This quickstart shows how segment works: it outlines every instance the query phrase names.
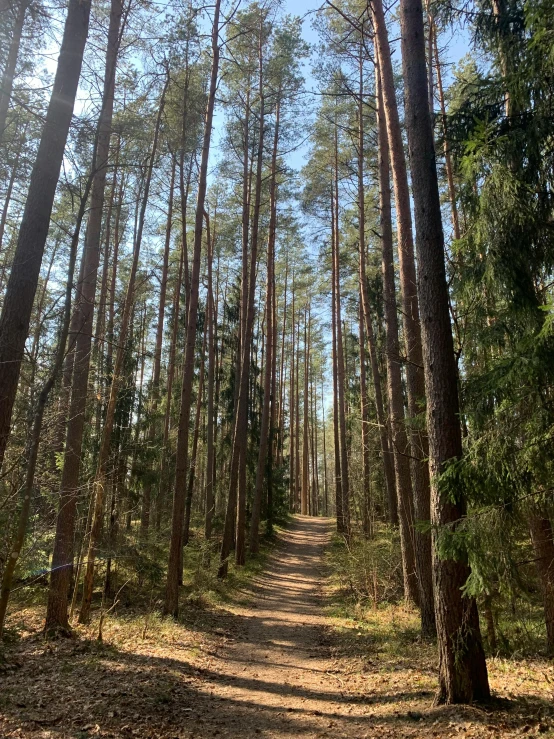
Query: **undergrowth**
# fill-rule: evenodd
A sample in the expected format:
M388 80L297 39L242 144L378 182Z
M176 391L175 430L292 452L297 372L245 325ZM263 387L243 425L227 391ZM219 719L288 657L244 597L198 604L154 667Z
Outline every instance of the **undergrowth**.
M331 575L330 614L359 631L358 640L366 633L371 636L371 649L382 649L392 654L401 654L408 644L418 641L420 624L417 610L404 602L403 593L399 533L387 525L378 525L370 539L355 531L349 543L336 533L326 552L326 559ZM492 598L478 597L483 638L487 656L511 659L530 659L544 656L545 634L544 616L533 572L529 570L524 589L513 587L509 596L498 593Z

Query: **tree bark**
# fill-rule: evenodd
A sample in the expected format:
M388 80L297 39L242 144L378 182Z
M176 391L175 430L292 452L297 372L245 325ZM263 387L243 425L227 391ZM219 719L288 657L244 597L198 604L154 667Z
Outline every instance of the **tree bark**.
M248 424L248 400L250 356L254 318L254 310L261 197L264 131L264 109L265 105L263 83L262 30L260 26L259 51L259 96L260 102L259 129L254 201L251 235L250 264L248 279L248 302L241 351L240 381L234 433L228 501L220 559L219 577L226 577L228 568L228 558L231 551L236 509L236 538L235 561L239 566L245 563L246 487L246 451Z
M332 364L333 386L333 427L334 449L335 493L335 511L338 533L344 533L344 526L342 496L339 418L338 376L337 343L336 294L336 281L335 272L336 268L335 251L335 233L334 196L331 192L331 306L332 328Z
M189 429L196 343L196 331L199 295L199 284L205 200L206 196L208 164L220 57L219 36L220 0L216 0L212 30L212 63L210 77L209 95L206 112L199 178L195 222L192 274L187 320L186 340L181 397L181 405L178 434L171 536L164 608L165 613L177 617L179 608L178 589L179 583L183 522L188 464Z
M36 469L45 408L51 391L63 367L70 325L73 284L81 225L85 212L91 181L90 177L81 203L71 243L68 271L65 294L64 312L53 365L51 371L38 396L31 430L29 435L26 459L26 474L20 497L22 501L16 532L3 574L0 595L0 641L2 636L15 568L24 544L30 514L32 493Z
M117 400L122 378L123 367L127 344L127 338L134 301L135 284L151 182L166 94L169 82L169 73L160 99L153 140L146 177L143 197L133 252L133 259L122 314L116 358L113 371L109 398L106 411L93 489L94 504L86 567L83 588L83 598L79 618L79 623L89 623L94 578L95 560L103 522L105 491ZM142 364L141 377L141 387L144 366ZM141 352L144 358L145 352Z
M166 300L172 225L175 176L176 164L173 159L168 200L168 211L166 224L164 248L158 307L158 314L156 328L156 337L151 392L152 400L150 412L152 417L150 423L148 440L150 448L154 448L157 431L157 415L159 399L161 368L161 360ZM140 535L143 540L147 539L150 525L152 481L148 479L143 492L142 511L140 527Z
M260 443L250 529L250 553L257 553L259 549L259 527L261 515L263 484L267 469L271 462L269 458L272 454L270 443L271 430L270 419L275 401L271 394L272 380L272 372L274 364L274 336L276 328L274 324L274 276L276 225L276 215L277 159L279 135L280 111L280 104L278 98L275 116L275 127L270 175L270 217L267 252L266 323L266 344L264 378L264 393L260 435Z
M412 230L411 209L406 162L397 106L389 44L381 0L373 0L373 12L376 35L376 45L384 114L386 124L395 196L402 314L406 359L406 380L408 400L409 436L411 451L411 470L415 518L419 521L430 521L430 485L428 460L428 439L426 434L418 430L417 417L423 413L425 400L425 383L415 261ZM411 534L415 541L415 552L419 590L424 632L432 634L435 629L432 622L433 604L431 552L431 536L412 529ZM425 96L427 99L427 73L425 83ZM429 105L427 105L427 116L430 121Z
M403 395L394 266L389 167L389 148L382 103L382 95L378 73L376 77L378 121L378 156L379 176L380 220L382 252L383 294L386 334L386 354L388 402L390 415L399 516L405 598L415 603L419 602L418 583L416 573L413 533L414 513L409 459L410 451L406 432Z
M456 368L449 312L444 247L433 133L427 101L423 11L420 0L401 0L400 8L406 116L410 162L412 175L419 279L418 285L422 319L423 355L427 393L427 425L429 436L432 489L431 521L435 531L455 527L467 512L462 492L458 492L455 500L445 497L438 485L439 477L449 462L461 457L462 451ZM439 649L439 683L438 702L461 703L491 698L475 599L463 596L462 589L470 572L467 562L440 557L435 547L433 563L437 629Z
M547 511L539 506L534 506L529 517L529 527L536 560L536 567L539 578L543 601L546 627L546 640L547 654L550 656L554 655L554 543L552 523Z
M302 466L301 505L301 515L308 515L309 511L308 507L309 497L309 394L308 370L309 362L308 353L309 349L308 344L308 320L309 310L307 304L304 310L304 376L303 399L303 443Z
M70 0L52 93L36 158L31 175L29 189L20 227L14 259L5 294L0 321L0 468L3 462L10 431L12 412L16 394L37 284L49 227L51 213L68 133L71 122L88 30L90 13L90 0Z
M67 613L69 588L73 563L73 545L81 453L89 375L95 293L99 260L102 217L114 101L116 67L120 41L120 29L123 12L121 0L112 0L108 34L102 106L98 127L98 145L93 161L94 175L83 259L82 277L77 288L77 303L72 320L72 335L76 336L75 342L73 375L59 503L46 618L46 631L67 630L69 626Z
M336 339L337 343L337 378L339 410L340 452L341 458L342 524L344 533L348 538L350 534L349 487L349 478L347 444L346 423L345 378L345 368L342 332L339 247L340 243L339 217L338 166L338 132L335 126L335 163L334 191L335 199L335 239L334 254L335 268L334 272L335 282Z

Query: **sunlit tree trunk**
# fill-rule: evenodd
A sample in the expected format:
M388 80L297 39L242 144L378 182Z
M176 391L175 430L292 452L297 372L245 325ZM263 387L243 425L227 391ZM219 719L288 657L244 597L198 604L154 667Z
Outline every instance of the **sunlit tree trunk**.
M82 278L77 285L77 300L71 327L75 342L71 394L66 433L63 469L61 482L54 548L51 565L51 574L45 627L46 631L68 629L68 595L72 572L75 520L90 363L96 286L100 254L102 220L106 177L109 160L117 59L120 45L120 32L123 10L121 0L112 0L106 56L102 107L98 127L98 143L92 166L94 174L84 252Z
M215 424L214 409L215 371L216 367L217 313L213 293L213 266L215 231L215 221L213 235L211 232L209 214L205 212L208 254L207 252L207 314L208 371L207 413L206 452L205 517L205 538L210 540L215 506L214 487L214 474L215 452L214 428Z
M398 253L403 330L406 359L406 380L410 426L409 433L414 510L416 519L425 522L430 520L430 487L428 459L428 439L426 433L418 429L417 418L424 412L425 396L425 379L423 369L422 346L412 228L410 196L405 155L395 90L390 48L381 0L372 0L373 16L376 35L376 46L384 115L386 123L395 198L398 244ZM433 633L432 616L433 608L431 554L431 536L412 529L410 537L414 537L417 572L422 616L425 620L423 631ZM412 503L405 500L404 507L408 510ZM425 97L428 104L426 75ZM427 103L427 115L429 119L429 107Z
M83 598L79 618L79 623L88 623L90 616L96 555L103 522L105 493L112 439L112 435L118 394L120 389L129 328L134 301L135 284L152 176L157 150L161 122L169 80L169 73L160 99L153 140L145 181L143 197L133 252L133 257L121 319L121 323L109 397L105 415L93 489L94 504L83 589ZM141 376L145 371L142 365ZM145 357L144 350L141 356Z
M199 177L195 222L193 260L191 279L191 288L187 319L185 355L183 366L183 374L175 476L175 484L172 517L172 526L165 598L164 612L177 618L179 607L178 592L182 543L182 531L185 501L188 459L189 428L196 343L196 330L198 309L201 254L209 155L220 57L219 34L220 0L216 0L212 30L212 62Z
M426 76L423 13L421 0L401 0L400 8L406 123L412 177L419 279L418 285L422 319L423 357L427 395L427 425L429 437L432 490L431 522L435 531L454 526L465 516L466 506L462 491L453 500L439 489L439 477L449 462L462 456L462 448L456 368L450 317L440 202L436 168L433 131L426 96ZM490 695L484 651L482 646L477 607L474 598L464 595L463 588L470 573L466 560L442 556L436 550L433 563L437 630L439 649L439 683L438 702L461 703L488 699Z
M271 460L267 461L273 452L270 445L271 427L270 422L275 398L271 396L272 378L272 372L274 365L274 334L275 330L274 319L274 274L275 252L276 222L276 196L277 160L279 133L280 106L278 100L275 115L275 127L270 176L270 219L268 236L267 259L266 316L266 343L264 377L264 392L260 434L260 444L251 519L250 538L250 551L255 554L259 549L259 527L261 514L263 485L264 477L270 485L266 472L271 464Z
M394 268L394 262L389 169L389 147L382 105L383 99L378 73L376 77L378 121L378 149L380 212L380 225L382 249L383 295L386 330L386 354L388 399L398 502L404 587L405 598L417 603L419 599L418 584L416 574L413 535L414 514L409 456L410 452L405 424L404 402L401 371L401 363Z

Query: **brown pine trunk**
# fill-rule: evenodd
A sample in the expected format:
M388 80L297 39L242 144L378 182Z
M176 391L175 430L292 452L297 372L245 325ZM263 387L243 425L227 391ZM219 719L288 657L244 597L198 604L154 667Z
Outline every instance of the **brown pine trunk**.
M381 447L385 486L388 504L388 519L394 525L398 524L397 499L393 455L390 448L388 424L384 408L383 396L377 350L372 323L366 275L365 216L364 155L364 125L363 110L364 106L363 93L363 62L360 61L359 95L358 112L358 178L359 262L360 292L365 328L365 336L368 340L370 360L375 397L375 402Z
M307 305L304 311L304 377L303 400L303 444L302 467L301 506L301 515L308 515L309 487L309 399L308 392L309 388L308 383L308 353L309 349L308 344L308 317L309 311Z
M428 440L426 434L418 429L417 417L423 413L425 402L425 386L415 262L413 242L410 199L405 156L396 98L389 44L381 0L374 0L372 7L376 34L378 65L391 164L395 197L398 241L398 250L403 328L406 358L406 379L410 425L411 469L413 492L413 503L406 502L407 509L413 504L415 520L427 522L430 518L430 485L428 460ZM424 632L432 634L434 630L432 622L433 603L431 553L431 536L411 529L410 534L415 540L415 554ZM429 108L427 104L427 116L430 120ZM427 75L426 82L425 98L427 96Z
M167 372L166 403L163 432L162 454L159 486L156 502L156 531L160 529L164 506L169 486L169 465L171 453L169 438L171 418L173 387L176 369L176 356L179 327L179 315L181 292L187 247L186 224L182 229L182 237L178 271L172 300L173 318ZM188 195L194 157L191 156L187 182L185 190L185 201L184 216L186 220Z
M177 617L179 606L178 592L182 543L182 535L188 463L189 428L196 343L196 329L198 309L200 269L205 201L206 196L208 163L220 58L219 35L220 0L216 0L212 30L212 62L199 177L195 222L193 260L187 322L186 340L181 397L181 405L178 434L171 538L164 608L165 613Z
M266 343L264 377L264 391L260 435L260 443L250 529L250 553L257 553L259 549L259 527L261 515L263 484L266 472L271 463L267 458L273 454L270 444L271 428L270 422L275 400L271 393L272 379L272 373L274 365L274 271L276 227L276 197L277 159L279 135L280 105L278 99L275 116L275 127L270 176L270 219L268 236L267 259L266 316Z
M122 378L123 365L126 352L128 333L134 301L135 284L151 182L156 155L161 122L169 80L168 75L160 100L153 141L144 188L144 192L133 252L133 259L122 313L116 358L114 365L109 398L106 410L93 488L94 504L86 567L83 588L83 598L79 615L79 623L88 623L89 619L93 590L95 560L103 522L105 492L117 400ZM142 365L141 380L142 385L144 365ZM145 353L143 350L142 355L144 360Z
M405 425L404 403L401 372L401 363L394 268L389 167L389 148L383 111L380 81L377 73L376 78L378 113L378 137L380 216L380 224L382 248L383 298L386 329L386 354L388 399L398 503L405 598L415 603L419 601L418 584L416 574L413 540L413 520L414 516L409 457L410 452Z
M277 302L275 273L273 270L273 275L271 289L273 294L272 301L272 309L273 313L272 326L273 339L272 356L271 381L271 396L268 445L269 449L268 458L267 481L267 501L266 532L269 536L273 530L274 506L274 483L273 472L277 459L277 450L275 434L276 416L277 382ZM275 250L273 246L273 262L275 259Z
M279 465L282 465L284 450L284 428L285 424L284 397L286 384L285 379L286 372L285 357L285 344L287 320L287 299L288 277L288 253L285 257L284 301L283 308L283 325L281 339L281 348L279 378L279 406L277 428L277 460Z
M0 469L2 465L10 431L11 419L25 348L36 289L50 222L50 218L66 142L71 122L89 24L90 0L70 0L54 84L37 154L31 175L28 193L19 231L15 254L4 298L0 323Z
M327 458L326 451L326 433L325 410L324 399L323 376L321 378L321 389L322 423L323 447L323 461L324 483L324 498L323 502L324 508L324 516L329 516L328 478Z
M248 427L248 402L250 374L250 359L255 309L254 305L255 299L257 264L263 169L263 157L265 114L265 100L263 86L263 65L262 26L260 23L259 58L259 90L260 106L258 148L256 159L256 169L251 237L251 248L249 274L248 304L244 340L241 355L240 383L235 442L240 438L239 474L238 481L236 531L235 561L237 565L244 565L246 558L245 546L246 526L246 458Z
M332 327L332 364L333 386L333 418L334 452L335 490L335 511L338 533L344 533L344 527L342 497L339 416L338 379L337 344L337 323L335 306L336 302L336 283L335 272L336 268L335 253L335 232L334 197L331 193L331 305Z
M361 416L362 432L361 436L362 448L362 460L363 464L362 475L362 498L361 502L362 512L362 524L365 537L371 537L371 519L370 460L369 437L369 408L367 388L366 367L365 333L364 328L363 310L361 302L360 305L359 336L360 358L360 382Z
M456 500L446 499L439 489L438 480L448 462L460 458L462 454L456 367L450 321L440 203L435 158L433 132L426 97L426 77L423 14L421 0L401 0L400 6L406 121L413 188L419 280L418 285L422 319L423 355L427 393L427 425L429 437L432 490L431 521L435 531L455 526L466 514L465 500L459 491ZM490 691L475 599L464 595L462 589L470 573L468 562L438 556L436 552L433 561L437 630L439 649L439 683L438 702L459 703L490 699Z
M49 631L68 628L68 595L72 571L74 534L81 454L89 376L95 294L100 252L101 227L114 100L116 67L120 41L120 29L123 12L121 0L112 0L106 57L102 108L98 126L98 143L93 162L94 175L83 259L82 277L77 288L77 302L72 319L72 338L75 342L73 376L71 387L71 398L67 424L65 449L54 548L51 565L51 573L45 629Z
M81 225L85 213L91 182L89 178L81 203L71 243L62 325L51 372L40 392L37 401L27 446L25 482L20 495L22 503L19 514L18 525L2 577L0 596L0 639L1 641L14 572L25 540L30 513L33 488L45 408L50 393L63 367L70 325L73 283Z
M295 456L295 438L297 431L295 423L295 321L295 290L294 273L293 271L292 282L291 326L291 346L289 404L289 423L290 427L289 431L290 441L289 464L289 504L291 512L296 512L295 505L295 467L296 463Z
M317 431L318 423L316 409L316 393L315 384L313 378L313 366L310 375L310 414L311 436L312 479L312 515L316 516L319 515L319 497L320 499L318 464L318 444ZM311 330L307 341L311 346Z
M158 305L158 315L156 329L156 337L151 391L152 401L150 410L152 418L150 425L148 438L150 447L154 447L157 431L157 414L159 399L159 391L161 371L161 360L168 276L173 212L173 203L176 163L173 159L171 174L165 237L159 300ZM140 535L143 540L147 538L150 525L152 481L148 480L145 485L143 493L142 510L140 529Z
M214 399L216 358L216 344L217 338L214 329L217 324L217 311L214 303L212 266L214 253L215 229L215 221L213 236L210 231L210 220L207 212L205 213L208 251L207 258L207 275L208 279L207 292L207 331L208 353L208 381L207 404L206 456L205 513L205 539L211 538L213 516L215 507L214 484L215 445L214 434L215 419L214 414Z
M251 249L248 282L247 308L243 339L241 343L241 358L239 388L233 443L228 501L220 559L219 577L225 577L228 569L228 557L231 551L236 512L236 537L235 560L239 566L245 563L246 487L246 452L248 419L249 372L253 325L257 264L257 253L261 199L263 152L264 130L264 106L262 40L262 29L260 25L259 54L259 94L260 104L258 150L256 160L256 170L254 204L251 234Z
M535 505L529 516L529 527L535 555L536 568L539 578L543 601L546 627L546 642L547 654L550 656L554 655L554 531L548 512L542 507Z
M345 368L342 332L340 277L340 261L339 257L340 243L338 175L338 132L335 126L335 143L334 160L335 174L334 180L335 210L335 229L334 260L336 331L337 355L337 372L339 427L340 434L341 482L342 499L341 503L342 527L343 533L348 537L350 533L349 488L349 478L347 444L346 423L345 378Z
M298 311L297 322L295 329L296 331L296 349L295 370L296 374L295 381L295 426L296 430L295 441L295 509L296 513L300 511L300 497L301 485L300 480L301 476L300 453L300 364L300 311Z
M188 546L190 535L190 526L194 485L196 476L197 458L198 443L201 420L201 413L204 387L205 365L205 360L207 333L205 330L204 335L200 360L200 370L197 393L197 397L195 418L193 440L187 490L183 531L183 547Z
M23 28L27 11L30 4L30 0L20 0L17 6L11 40L2 77L0 84L0 143L2 142L6 127L6 122L13 86L14 77L19 53Z

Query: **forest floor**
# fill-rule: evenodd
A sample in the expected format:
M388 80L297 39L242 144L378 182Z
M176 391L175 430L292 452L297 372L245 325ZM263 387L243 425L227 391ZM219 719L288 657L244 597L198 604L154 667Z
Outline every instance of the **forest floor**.
M492 706L432 707L436 679L435 646L420 642L415 631L405 627L415 617L399 607L375 611L374 621L333 616L330 611L333 586L322 553L331 540L332 523L329 519L296 517L282 533L263 570L224 605L187 607L179 624L152 616L107 616L102 643L95 638L99 624L77 630L75 638L47 642L40 636L40 614L36 608L16 615L14 623L21 637L6 650L7 664L0 675L0 738L25 737L32 739L91 739L97 737L152 739L182 739L212 737L258 737L311 739L317 737L497 737L554 735L554 665L545 661L489 660L495 702Z

